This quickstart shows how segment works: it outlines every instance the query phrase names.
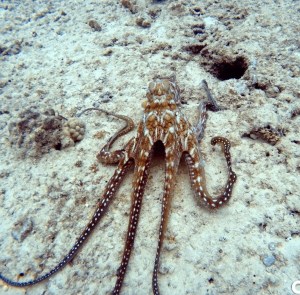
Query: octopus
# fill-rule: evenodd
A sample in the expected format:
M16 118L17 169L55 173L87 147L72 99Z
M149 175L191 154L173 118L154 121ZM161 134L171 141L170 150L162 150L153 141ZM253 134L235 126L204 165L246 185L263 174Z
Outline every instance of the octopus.
M208 209L214 210L227 204L231 197L234 184L237 178L232 168L229 140L219 136L212 138L211 145L219 144L225 156L228 172L228 178L222 193L218 196L212 197L207 190L203 160L200 150L200 144L203 136L207 118L207 110L217 111L218 107L210 94L207 100L199 105L199 115L198 122L194 128L181 111L180 91L174 79L160 78L150 82L146 96L147 100L143 104L143 116L138 126L136 136L130 139L123 149L111 151L112 146L116 139L132 130L134 126L132 119L128 117L108 112L101 109L96 109L125 121L126 125L109 139L96 157L103 163L108 164L116 163L118 165L113 175L107 184L101 198L96 207L91 219L66 256L52 269L45 274L24 282L14 281L0 273L0 279L7 284L16 287L26 287L34 285L46 280L64 268L76 255L101 219L103 217L129 169L134 168L133 187L128 228L121 264L116 273L116 283L112 294L120 294L126 271L134 244L143 198L145 187L147 180L154 147L158 142L164 146L165 156L165 176L161 212L161 218L158 233L158 241L153 270L152 283L153 294L159 295L158 273L160 256L167 227L170 205L175 183L175 179L181 157L183 158L188 168L191 185L196 198ZM209 94L207 84L203 83L205 90ZM91 110L96 108L92 108L84 111Z

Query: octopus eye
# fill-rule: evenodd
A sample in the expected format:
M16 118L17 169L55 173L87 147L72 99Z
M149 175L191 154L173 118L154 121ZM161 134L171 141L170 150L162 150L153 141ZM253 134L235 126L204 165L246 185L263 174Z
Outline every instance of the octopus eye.
M148 87L148 88L151 94L152 92L152 95L155 91L156 87L156 83L155 82L151 82Z
M167 93L168 92L170 88L170 84L168 80L163 80L161 84L163 91L164 89Z

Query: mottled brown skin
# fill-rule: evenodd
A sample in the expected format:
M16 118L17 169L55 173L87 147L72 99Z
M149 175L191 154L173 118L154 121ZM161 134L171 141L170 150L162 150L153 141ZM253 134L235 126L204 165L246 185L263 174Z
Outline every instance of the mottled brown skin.
M167 226L168 215L177 171L180 159L183 156L188 167L193 190L203 205L211 209L215 209L227 203L231 196L233 186L236 180L236 176L231 167L230 144L228 140L222 137L216 137L211 140L212 145L220 144L224 153L228 168L228 179L223 193L215 198L211 197L206 189L204 168L201 163L201 154L199 148L199 144L203 136L207 115L206 109L210 106L207 102L201 105L199 109L200 113L199 122L194 129L180 110L180 99L178 86L170 80L164 79L151 82L147 94L147 100L144 104L144 115L138 126L137 135L128 141L124 149L110 152L111 146L116 139L133 128L133 121L127 117L113 114L105 111L106 113L117 117L126 121L127 125L115 135L111 137L108 142L97 156L99 160L105 163L118 163L118 167L107 185L99 203L92 218L70 251L56 267L46 274L33 280L20 283L9 279L0 274L0 279L12 286L23 287L36 284L48 278L63 268L67 263L73 259L105 212L111 200L114 196L124 176L130 167L134 166L132 202L126 241L122 261L117 273L117 281L112 294L120 293L135 238L144 191L147 180L154 144L160 141L164 145L166 162L165 167L165 180L157 250L154 265L152 285L154 295L159 295L157 272L159 264L159 258L164 236Z

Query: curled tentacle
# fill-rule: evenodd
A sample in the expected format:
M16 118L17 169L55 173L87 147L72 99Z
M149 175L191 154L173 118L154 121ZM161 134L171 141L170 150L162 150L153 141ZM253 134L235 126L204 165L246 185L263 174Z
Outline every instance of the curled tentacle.
M101 150L97 155L97 158L100 162L108 164L115 164L119 162L119 161L122 156L123 151L121 150L110 152L110 150L114 142L120 137L126 134L131 131L134 127L134 123L132 119L126 116L114 114L115 113L105 112L108 114L118 118L126 122L126 125L112 136L110 138L103 148Z
M129 117L126 116L113 113L100 108L88 108L83 111L76 116L79 117L86 112L94 110L102 112L106 114L107 115L115 117L122 120L126 123L124 127L123 127L119 130L112 136L110 138L103 148L101 150L97 155L97 158L100 162L108 164L118 164L123 155L123 150L119 150L111 152L110 150L114 142L120 137L128 133L134 128L134 124L133 120Z
M200 197L200 201L206 206L212 209L215 209L223 205L228 202L231 196L233 186L236 180L236 175L232 168L230 150L230 143L228 139L221 137L214 137L211 142L213 146L217 143L220 144L224 153L227 164L228 170L228 179L224 190L222 194L216 198L211 197L207 190L206 186L205 177L205 173L204 169L201 165L198 155L193 156L189 153L185 153L185 160L188 167L193 189L196 195Z
M66 256L62 259L60 263L47 273L33 280L22 282L13 281L0 273L0 279L9 285L16 287L24 287L34 285L43 281L47 279L55 274L65 267L77 254L83 245L86 240L90 235L106 211L110 202L114 196L116 192L126 173L133 164L133 160L131 159L126 162L125 164L121 163L108 183L104 192L101 200L98 204L97 208L94 213L92 218L74 245Z

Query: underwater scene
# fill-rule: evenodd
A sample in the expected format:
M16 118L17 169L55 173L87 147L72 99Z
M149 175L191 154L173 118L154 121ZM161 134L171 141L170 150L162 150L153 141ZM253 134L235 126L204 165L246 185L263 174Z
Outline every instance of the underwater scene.
M299 23L300 1L256 1L136 0L40 1L0 1L0 295L42 294L213 295L300 294L300 62Z

